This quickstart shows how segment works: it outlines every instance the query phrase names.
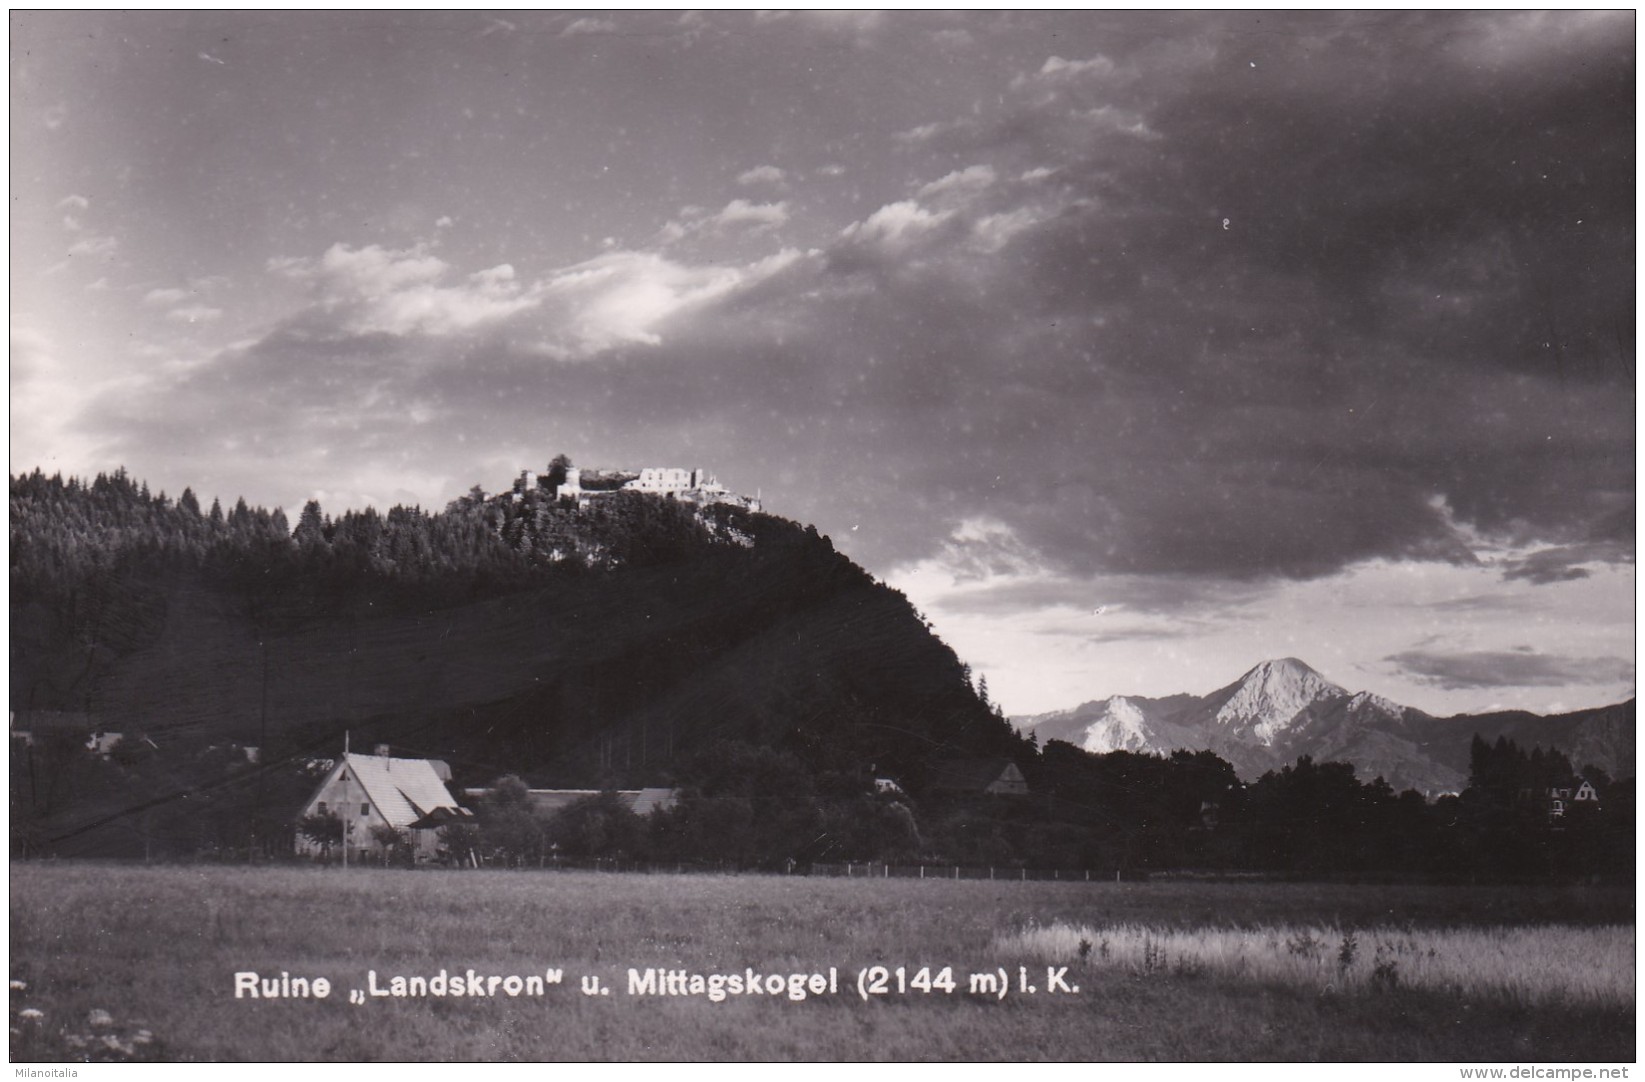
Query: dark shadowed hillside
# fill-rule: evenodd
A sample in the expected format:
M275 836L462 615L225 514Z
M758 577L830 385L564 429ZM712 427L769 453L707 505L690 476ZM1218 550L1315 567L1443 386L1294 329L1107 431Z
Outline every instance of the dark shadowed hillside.
M289 538L275 512L200 510L191 493L174 503L119 474L84 484L35 475L12 479L11 705L14 729L45 729L67 717L95 729L145 737L159 753L240 743L265 749L264 765L340 751L345 728L357 748L379 743L451 761L459 783L481 784L507 772L544 786L637 786L675 781L678 767L717 742L736 741L792 752L811 771L915 773L928 757L1032 753L978 697L954 653L932 635L904 597L875 581L809 528L734 506L696 507L654 496L618 493L579 510L536 490L513 500L472 493L436 515L405 508L328 519L311 504Z

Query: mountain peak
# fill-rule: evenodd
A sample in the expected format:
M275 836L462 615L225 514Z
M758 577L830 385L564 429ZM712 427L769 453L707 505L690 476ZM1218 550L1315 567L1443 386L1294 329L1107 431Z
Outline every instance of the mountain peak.
M1317 701L1347 695L1346 690L1327 680L1300 659L1288 657L1262 662L1249 671L1234 685L1228 698L1217 712L1216 721L1224 726L1247 729L1263 744L1271 745L1276 735L1286 729L1298 714Z
M1240 679L1242 684L1259 675L1265 677L1271 674L1310 676L1324 679L1319 673L1304 661L1295 657L1287 657L1265 660L1252 668Z

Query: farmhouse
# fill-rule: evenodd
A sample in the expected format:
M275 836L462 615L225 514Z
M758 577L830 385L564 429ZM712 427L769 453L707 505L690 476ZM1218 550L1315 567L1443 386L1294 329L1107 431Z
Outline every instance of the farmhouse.
M933 764L928 775L928 788L935 792L1001 795L1026 795L1028 791L1026 779L1014 762L1003 758L991 759L960 759L942 760Z
M341 820L347 853L380 853L385 847L383 827L399 833L419 861L434 859L438 848L438 826L468 819L471 813L459 806L446 785L451 776L449 765L439 760L392 758L386 745L380 745L374 755L349 754L333 765L298 816L333 815ZM299 833L297 844L298 855L321 855L327 847Z
M1599 800L1598 792L1588 780L1579 776L1575 780L1575 786L1555 786L1548 789L1548 814L1550 820L1557 820L1563 817L1568 809L1575 803L1590 803L1597 808Z

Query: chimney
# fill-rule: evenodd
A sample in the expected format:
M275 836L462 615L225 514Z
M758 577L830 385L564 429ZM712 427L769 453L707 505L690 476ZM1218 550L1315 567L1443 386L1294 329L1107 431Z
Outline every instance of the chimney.
M390 757L390 745L384 743L380 743L375 746L374 754L379 757L386 758Z

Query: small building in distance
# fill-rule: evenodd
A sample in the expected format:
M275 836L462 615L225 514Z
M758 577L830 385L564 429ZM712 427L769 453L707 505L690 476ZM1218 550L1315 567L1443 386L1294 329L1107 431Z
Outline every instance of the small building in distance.
M677 802L677 791L661 786L635 790L561 789L531 789L527 791L527 799L533 813L544 819L550 818L578 801L611 792L635 814L643 817L654 811L669 811ZM471 802L484 799L491 791L488 787L463 789L464 799Z
M989 759L957 759L939 760L929 767L926 779L928 791L936 792L1000 795L1025 795L1029 792L1026 779L1015 763L1005 758Z
M1548 815L1550 820L1560 820L1575 803L1587 803L1597 808L1599 801L1599 795L1595 787L1585 778L1579 776L1574 779L1575 784L1570 786L1553 786L1548 791Z
M9 712L9 738L24 747L31 747L53 737L71 738L77 743L83 742L88 750L93 750L91 735L97 728L97 719L94 715L83 712L44 710L24 710L21 715L15 711Z
M348 754L331 767L299 814L299 819L315 815L336 815L341 821L347 854L380 854L385 847L371 828L383 825L399 833L410 844L415 861L433 860L439 848L438 827L450 822L467 820L472 814L460 806L446 785L452 775L449 766L440 760L392 758L386 746L380 746L376 755ZM298 832L296 847L298 855L319 856L326 847Z

